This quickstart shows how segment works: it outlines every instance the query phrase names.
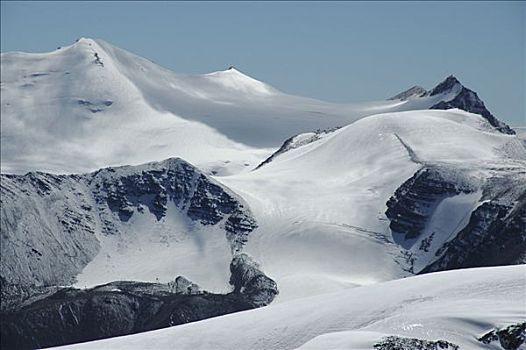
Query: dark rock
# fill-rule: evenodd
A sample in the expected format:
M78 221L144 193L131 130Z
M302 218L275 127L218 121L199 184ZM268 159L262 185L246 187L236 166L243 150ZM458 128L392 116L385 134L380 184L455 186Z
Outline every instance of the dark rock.
M316 141L329 134L341 128L342 127L333 127L335 128L323 129L319 129L313 132L308 136L305 134L301 134L293 136L289 138L283 143L281 147L266 159L257 166L254 170L261 168L262 166L271 162L278 156L286 152L306 145Z
M94 55L95 58L94 63L99 66L104 67L104 64L97 52L95 52Z
M458 184L450 181L445 178L438 169L430 167L424 167L416 172L414 175L400 186L386 204L387 208L386 215L391 221L389 226L392 231L404 235L405 239L412 239L418 237L425 227L435 208L444 198L462 193L468 193L472 191L470 187L462 184Z
M453 350L458 350L459 346L447 341L443 340L431 341L414 338L410 338L394 336L388 336L381 341L374 344L374 349L377 350L440 350L444 349Z
M440 83L429 92L429 96L434 96L439 94L448 92L452 90L456 85L462 85L455 76L451 75L445 79L445 80Z
M173 293L180 294L186 294L190 295L194 294L198 294L201 292L199 286L182 276L178 276L173 282L168 283L168 285L170 289Z
M477 340L485 344L490 344L495 342L499 342L501 347L506 350L518 350L521 345L525 343L526 337L526 322L515 324L502 329L496 329L492 330L481 337Z
M482 101L475 92L465 87L454 77L451 76L434 88L430 93L430 96L432 96L449 91L458 84L460 90L456 96L456 97L449 101L442 101L430 107L430 109L438 109L445 110L455 108L461 109L468 112L478 114L484 118L494 127L499 131L503 133L512 135L516 132L505 123L499 120L489 112Z
M400 100L404 101L410 98L415 97L422 97L426 95L427 91L423 88L419 86L414 86L388 99L389 100Z
M162 167L140 171L119 173L105 169L95 173L89 181L96 184L94 194L97 203L102 204L106 203L111 210L119 215L120 221L127 221L133 214L135 210L140 211L143 205L147 207L157 220L161 220L166 214L168 202L172 202L192 220L205 225L215 225L225 220L224 229L233 251L239 251L246 242L248 234L256 228L257 224L248 208L239 197L225 187L205 175L188 163L180 159L171 159L164 162ZM107 231L112 231L114 227L108 227Z
M499 204L497 200L485 202L472 212L469 222L455 237L438 250L436 254L438 258L419 273L426 273L461 268L518 264L524 263L526 259L526 189L519 199L509 205Z
M78 102L76 103L87 108L88 108L89 111L93 113L97 113L105 110L105 109L113 104L113 102L108 100L102 101L89 101L81 99L80 99L76 101Z
M270 304L278 293L277 284L262 272L259 265L246 254L242 253L235 256L230 265L231 277L230 282L234 287L234 293L239 293L247 296L251 303L256 307Z
M37 299L32 302L17 306L1 313L1 349L29 349L62 345L130 334L177 325L267 305L278 292L275 282L263 274L258 265L246 255L242 254L235 257L231 265L232 275L231 282L234 286L234 292L226 294L214 294L199 290L198 286L181 276L167 284L126 281L113 282L90 289L82 290L71 288L62 288Z

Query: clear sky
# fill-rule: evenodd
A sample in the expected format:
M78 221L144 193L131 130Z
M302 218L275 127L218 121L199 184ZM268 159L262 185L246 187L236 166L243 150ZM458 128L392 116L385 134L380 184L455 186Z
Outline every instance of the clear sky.
M1 51L41 52L54 50L58 46L70 44L79 37L99 38L181 73L208 73L234 65L244 72L285 92L337 102L351 102L387 98L415 84L430 88L450 74L454 74L466 86L476 91L495 115L515 126L526 125L526 2L518 2L222 2L9 2L1 1Z

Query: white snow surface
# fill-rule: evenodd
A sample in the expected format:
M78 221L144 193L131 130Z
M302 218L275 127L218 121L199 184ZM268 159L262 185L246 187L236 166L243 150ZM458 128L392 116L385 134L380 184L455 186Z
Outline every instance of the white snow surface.
M298 133L346 125L364 116L385 112L428 108L439 101L454 98L455 90L434 96L402 101L383 101L352 104L335 104L286 94L233 68L203 75L190 75L178 74L157 65L152 62L99 40L82 38L72 45L47 53L32 53L10 52L1 54L1 171L9 173L22 173L35 170L56 173L89 172L105 166L132 165L174 157L181 157L205 171L225 175L246 171L256 166L286 139Z
M223 316L197 322L144 333L61 347L65 349L194 349L238 349L242 350L255 349L320 349L372 349L374 343L386 336L393 335L430 340L446 340L460 345L461 349L496 349L495 345L485 345L475 340L496 327L503 327L526 320L526 265L469 269L435 273L356 288L275 304L262 308Z
M232 258L229 244L225 237L225 231L216 226L206 226L193 222L176 207L174 203L170 202L165 216L158 222L153 214L135 212L128 222L120 224L120 235L104 235L97 232L97 237L100 243L101 249L97 255L83 270L76 278L75 287L82 288L91 287L114 281L120 281L124 280L168 283L180 275L198 283L205 290L218 293L229 293L232 289L228 282L230 276L229 265Z
M386 203L400 185L414 174L423 164L441 166L454 178L455 183L469 182L475 187L499 168L515 169L526 182L526 151L516 137L496 132L479 116L458 110L441 111L430 110L383 114L367 117L338 130L321 139L279 155L271 162L252 172L218 178L247 201L258 221L259 228L251 234L245 251L261 263L266 273L277 281L280 293L275 302L358 285L365 285L408 275L408 267L402 256L409 251L417 254L414 273L429 264L438 248L463 228L470 214L480 203L480 191L445 199L440 202L423 235L418 240L399 242L389 228L389 221L385 215ZM426 252L419 251L420 241L434 232L435 236L430 250Z

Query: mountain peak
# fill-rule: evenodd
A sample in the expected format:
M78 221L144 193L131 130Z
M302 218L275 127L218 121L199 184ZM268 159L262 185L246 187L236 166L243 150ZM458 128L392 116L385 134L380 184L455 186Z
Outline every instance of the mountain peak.
M442 93L451 91L454 87L458 86L463 87L463 86L460 82L455 76L451 75L450 75L443 81L430 91L430 96L433 96Z
M448 97L430 107L430 109L440 109L445 110L453 108L457 108L472 113L479 114L491 124L494 127L499 131L503 133L512 135L516 132L506 124L498 119L485 107L484 103L475 92L462 85L457 78L450 74L444 81L440 83L430 92L430 96L444 94Z
M76 46L76 45L87 46L92 46L98 43L97 42L95 39L85 37L81 37L77 39L76 39L73 45Z
M205 74L206 77L214 79L216 83L220 84L225 87L236 90L240 90L258 94L261 95L267 95L275 93L277 90L266 84L242 72L232 65L225 70Z
M427 92L423 87L419 86L414 86L410 88L388 99L389 100L406 100L413 97L421 97L427 93Z

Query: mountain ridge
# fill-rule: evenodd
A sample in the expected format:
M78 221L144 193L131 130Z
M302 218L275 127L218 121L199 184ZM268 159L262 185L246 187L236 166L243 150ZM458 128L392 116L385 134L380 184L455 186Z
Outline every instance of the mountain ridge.
M478 97L467 90L464 97L454 100L457 94L447 93L408 99L345 104L336 104L286 94L241 72L235 68L201 75L186 75L173 72L150 61L100 40L82 39L75 44L48 53L30 54L2 53L1 158L1 172L22 173L35 170L57 173L75 173L93 171L102 167L129 164L138 164L178 156L188 160L210 174L225 175L249 171L267 158L285 140L300 133L343 126L370 115L407 110L458 108L479 113L503 132L511 132L507 126L491 116Z

